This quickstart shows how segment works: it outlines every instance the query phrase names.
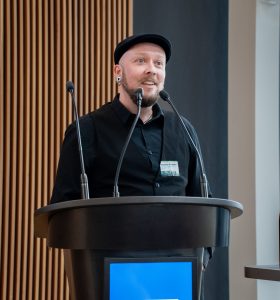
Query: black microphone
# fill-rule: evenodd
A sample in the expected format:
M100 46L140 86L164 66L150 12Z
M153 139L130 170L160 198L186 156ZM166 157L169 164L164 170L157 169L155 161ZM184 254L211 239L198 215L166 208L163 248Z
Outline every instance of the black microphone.
M200 182L201 192L202 197L204 197L208 198L209 195L208 184L203 161L202 156L191 135L183 120L178 111L171 100L169 95L165 90L161 90L159 94L162 99L170 104L170 105L180 121L180 122L188 136L192 146L196 153L198 158L201 170ZM198 299L202 298L201 297L202 287L202 279L209 260L209 255L210 253L214 253L214 248L207 248L209 254L208 255L206 254L205 256L205 248L202 247L197 249L197 255L200 259L201 267L201 271L199 275L198 282Z
M178 111L171 100L169 95L165 90L161 90L159 94L162 99L170 104L170 105L180 121L182 125L188 136L192 146L196 153L198 158L201 170L200 183L201 189L201 193L202 197L204 197L208 198L209 194L208 185L206 174L203 161L202 156L200 152L192 138L190 133Z
M131 127L127 137L120 156L117 167L114 182L114 186L113 195L114 197L118 197L120 196L118 188L118 183L120 171L124 156L126 152L126 150L137 122L140 116L142 101L143 95L144 93L142 88L138 88L135 92L135 94L137 101L137 113L135 117L134 121Z
M66 90L71 94L73 109L74 109L74 113L76 125L77 137L78 144L79 154L81 169L81 174L80 178L81 184L81 193L82 199L89 199L89 194L88 179L85 170L83 155L82 145L81 140L81 135L80 130L79 121L76 104L74 91L75 91L74 85L72 81L67 81L66 86Z

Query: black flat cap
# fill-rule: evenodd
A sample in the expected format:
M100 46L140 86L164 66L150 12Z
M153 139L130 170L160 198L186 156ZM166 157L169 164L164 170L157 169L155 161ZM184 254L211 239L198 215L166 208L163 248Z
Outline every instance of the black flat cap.
M126 51L130 49L133 46L140 43L152 43L158 45L164 49L166 56L166 61L167 63L171 55L171 43L164 37L160 35L156 34L142 34L140 35L135 35L128 37L119 43L116 47L114 53L114 60L115 64L118 64L120 59Z

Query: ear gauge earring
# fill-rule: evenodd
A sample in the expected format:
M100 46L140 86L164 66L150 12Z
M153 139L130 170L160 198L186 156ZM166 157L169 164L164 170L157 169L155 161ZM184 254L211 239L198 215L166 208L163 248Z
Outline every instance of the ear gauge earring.
M121 77L119 75L116 79L117 84L120 85L121 83Z

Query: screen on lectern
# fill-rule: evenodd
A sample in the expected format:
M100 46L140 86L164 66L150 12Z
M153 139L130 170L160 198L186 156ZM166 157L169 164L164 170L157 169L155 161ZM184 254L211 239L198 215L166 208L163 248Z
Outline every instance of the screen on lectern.
M196 258L184 257L177 258L167 257L163 258L143 258L139 259L105 258L105 300L163 300L192 300L196 299L196 285L197 267Z

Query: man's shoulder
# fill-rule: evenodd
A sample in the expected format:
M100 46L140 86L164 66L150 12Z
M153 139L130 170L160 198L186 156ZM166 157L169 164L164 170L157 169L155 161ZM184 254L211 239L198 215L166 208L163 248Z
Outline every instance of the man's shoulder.
M175 113L174 111L166 110L163 109L164 116L166 120L170 120L174 122L180 122L178 117ZM184 116L180 114L181 117L184 122L187 126L193 127L193 126L187 117Z
M168 125L167 128L169 128L172 130L175 128L179 129L179 128L183 130L183 127L178 117L175 113L175 112L167 110L162 111L164 112L165 121ZM180 114L180 116L182 119L186 127L193 138L196 138L197 134L195 129L190 120L186 117Z
M102 114L111 109L112 101L108 101L108 102L104 104L95 110L88 113L82 116L82 118L88 119L93 118L98 115Z
M111 102L109 102L103 105L99 108L94 111L92 111L80 117L79 118L79 125L82 131L83 130L90 130L94 128L96 121L96 119L100 119L100 116L104 116L106 118L107 113L105 112L110 111L110 106ZM72 123L67 126L66 131L65 133L68 134L74 131L76 131L76 125L77 125L76 121L73 121Z
M84 124L91 124L96 119L106 115L111 112L111 107L112 103L111 101L104 104L100 107L95 110L88 113L79 118L80 122Z

